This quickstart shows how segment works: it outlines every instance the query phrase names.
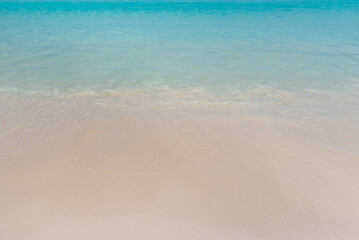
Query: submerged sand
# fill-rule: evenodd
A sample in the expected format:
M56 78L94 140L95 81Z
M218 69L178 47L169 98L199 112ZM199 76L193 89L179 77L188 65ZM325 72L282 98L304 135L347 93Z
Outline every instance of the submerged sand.
M169 106L154 110L133 111L106 107L99 104L78 107L76 104L58 105L44 103L40 108L26 106L3 113L0 152L0 239L169 239L359 239L359 158L357 154L357 134L344 132L344 127L332 128L328 131L303 122L256 117L219 117L193 116L184 111L183 115ZM39 118L29 124L34 112Z

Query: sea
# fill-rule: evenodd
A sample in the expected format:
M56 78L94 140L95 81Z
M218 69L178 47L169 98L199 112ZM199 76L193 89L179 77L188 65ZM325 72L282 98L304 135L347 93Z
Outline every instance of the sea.
M40 0L6 1L0 3L0 99L0 112L3 117L10 112L18 111L35 96L46 101L62 98L67 99L82 96L102 104L108 104L132 107L141 102L149 103L148 99L155 99L153 106L160 103L171 104L197 104L196 112L205 111L208 105L225 106L226 116L251 115L269 116L281 119L334 119L350 122L353 126L359 123L359 0L267 0L197 1L78 1L74 0L44 1Z

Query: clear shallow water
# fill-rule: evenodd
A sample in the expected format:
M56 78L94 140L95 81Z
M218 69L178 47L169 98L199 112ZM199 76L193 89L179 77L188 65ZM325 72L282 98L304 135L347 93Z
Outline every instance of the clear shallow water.
M359 1L308 1L252 1L222 2L136 2L120 3L103 1L97 2L45 2L41 1L27 2L0 2L0 91L4 92L81 93L119 92L129 90L153 90L153 94L168 90L181 92L199 90L203 93L213 93L217 96L241 102L254 97L259 102L267 101L263 96L280 96L278 102L294 93L309 97L314 93L313 101L324 101L329 93L337 109L342 109L344 95L346 107L352 111L357 106L359 83Z
M170 2L163 3L137 2L125 3L103 2L0 2L0 143L27 148L65 131L69 123L78 124L97 117L105 118L120 114L159 115L164 119L190 117L250 119L259 117L264 126L274 118L280 127L293 124L299 129L288 133L294 136L300 135L311 141L330 148L358 155L359 97L359 1L251 1L233 3L213 2L184 3Z

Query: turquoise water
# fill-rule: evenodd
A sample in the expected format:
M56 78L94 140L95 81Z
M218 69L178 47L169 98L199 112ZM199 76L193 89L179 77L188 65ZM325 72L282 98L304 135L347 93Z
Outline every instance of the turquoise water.
M349 92L355 97L359 82L359 1L330 0L296 1L249 1L213 2L114 2L102 1L92 2L32 1L13 1L0 3L0 88L2 92L17 91L57 93L137 89L161 89L188 90L197 89L224 95L238 91L268 88L291 92L310 91Z

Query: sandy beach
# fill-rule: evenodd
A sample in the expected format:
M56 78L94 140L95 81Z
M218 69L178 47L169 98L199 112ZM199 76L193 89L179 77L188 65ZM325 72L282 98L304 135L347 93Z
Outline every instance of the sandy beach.
M357 224L359 220L359 158L356 154L355 133L344 135L334 129L326 132L321 141L309 137L324 134L311 126L294 120L285 122L267 118L244 117L240 118L205 117L181 114L168 106L155 110L141 110L131 111L94 104L62 105L44 101L42 105L24 104L2 118L2 126L13 122L20 125L1 129L0 162L0 239L234 239L357 239L359 235ZM31 112L42 117L30 124ZM64 118L55 120L55 111ZM78 116L87 116L83 120Z
M0 240L359 240L359 0L56 0L0 0Z

